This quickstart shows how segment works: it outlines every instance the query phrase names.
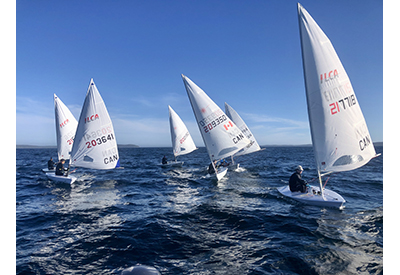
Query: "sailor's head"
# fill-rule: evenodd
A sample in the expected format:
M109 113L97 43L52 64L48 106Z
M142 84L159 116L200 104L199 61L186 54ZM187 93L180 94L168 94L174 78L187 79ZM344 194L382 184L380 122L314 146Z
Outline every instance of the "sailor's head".
M300 165L298 165L296 169L297 172L301 173L303 170L302 166Z
M61 163L65 163L65 159L61 159L60 161Z

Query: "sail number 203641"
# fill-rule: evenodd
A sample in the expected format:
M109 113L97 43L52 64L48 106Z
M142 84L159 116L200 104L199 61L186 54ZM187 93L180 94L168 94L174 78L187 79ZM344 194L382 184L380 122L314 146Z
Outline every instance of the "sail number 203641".
M329 104L331 113L331 115L333 115L346 109L346 107L351 107L354 105L356 105L356 100L354 94L351 95L333 103Z
M86 142L87 148L90 148L95 146L100 145L107 142L109 140L113 140L114 138L113 134L112 133L107 136L103 136L96 139L94 139L88 142Z

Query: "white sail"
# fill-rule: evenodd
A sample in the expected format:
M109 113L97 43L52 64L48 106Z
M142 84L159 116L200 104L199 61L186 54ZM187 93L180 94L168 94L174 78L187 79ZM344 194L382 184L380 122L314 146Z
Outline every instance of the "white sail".
M92 79L91 80L81 112L73 146L71 154L71 165L82 167L97 169L112 169L119 166L119 157L115 134L112 123L105 105Z
M62 101L58 98L56 94L54 94L55 119L56 128L57 144L58 159L69 159L78 123L74 116Z
M262 150L255 138L246 124L236 111L229 105L225 102L225 113L238 127L246 137L250 140L250 144L235 154L234 157L239 156Z
M250 144L250 141L240 130L207 95L207 94L186 76L182 75L188 96L204 142L211 161L217 160L231 156L243 148Z
M317 163L318 171L333 172L352 170L364 165L372 158L377 156L363 115L348 76L329 39L305 9L298 3L298 12L301 40L304 75L308 107L308 112L315 157Z
M170 128L173 151L175 157L186 154L190 153L197 149L195 144L185 124L173 109L168 105L169 112L169 116Z

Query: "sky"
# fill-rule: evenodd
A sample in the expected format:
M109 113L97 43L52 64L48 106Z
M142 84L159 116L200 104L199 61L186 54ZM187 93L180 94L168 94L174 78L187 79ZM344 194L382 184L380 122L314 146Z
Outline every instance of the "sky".
M56 145L53 93L58 95L78 120L91 77L93 79L106 105L114 126L118 144L135 144L142 147L171 146L169 127L168 104L172 107L186 124L197 146L204 146L181 76L186 75L201 88L223 109L225 101L238 112L251 130L260 145L311 144L305 93L297 12L297 1L287 0L214 1L204 0L185 1L129 0L103 1L75 0L69 1L17 0L16 8L16 145ZM383 141L383 2L374 0L352 0L324 1L305 0L300 2L316 21L330 39L349 76L367 123L373 141Z

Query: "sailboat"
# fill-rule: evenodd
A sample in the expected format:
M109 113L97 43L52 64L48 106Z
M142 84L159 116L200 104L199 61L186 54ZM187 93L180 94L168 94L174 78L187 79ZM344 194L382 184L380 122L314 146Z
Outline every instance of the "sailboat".
M305 203L322 206L343 208L345 201L342 196L333 191L326 189L322 186L322 177L331 173L353 170L365 165L373 158L377 156L363 115L348 76L330 41L310 15L302 6L298 3L298 13L302 51L303 66L310 128L319 181L319 187L313 186L308 193L290 192L288 185L277 189L281 194Z
M113 169L119 166L119 157L115 133L112 122L109 115L103 100L92 78L91 80L81 112L70 157L70 166L81 167L93 169ZM67 176L59 176L46 174L50 179L70 183L74 182L76 178L68 174Z
M215 163L220 160L229 157L233 155L250 144L250 141L240 130L223 112L208 96L205 92L186 76L182 75L182 78L197 122L200 131L214 170L218 181L226 175L228 168L226 167L216 167Z
M188 154L192 152L197 149L197 148L185 124L174 110L168 105L169 113L169 118L171 137L172 144L175 161L168 162L167 164L164 164L164 166L182 166L184 162L183 161L179 162L177 160L177 156Z
M69 159L74 139L75 133L77 128L78 122L68 108L55 93L54 96L55 118L56 133L57 139L57 146L58 160L65 159ZM46 173L53 173L56 171L47 169L49 168L45 168L41 170Z
M246 137L250 140L250 144L244 148L239 151L231 157L232 161L232 164L236 164L234 162L234 157L238 157L239 156L244 155L263 150L259 145L254 136L244 121L236 111L229 105L225 102L225 113L239 128ZM239 167L239 164L237 164L237 167Z

